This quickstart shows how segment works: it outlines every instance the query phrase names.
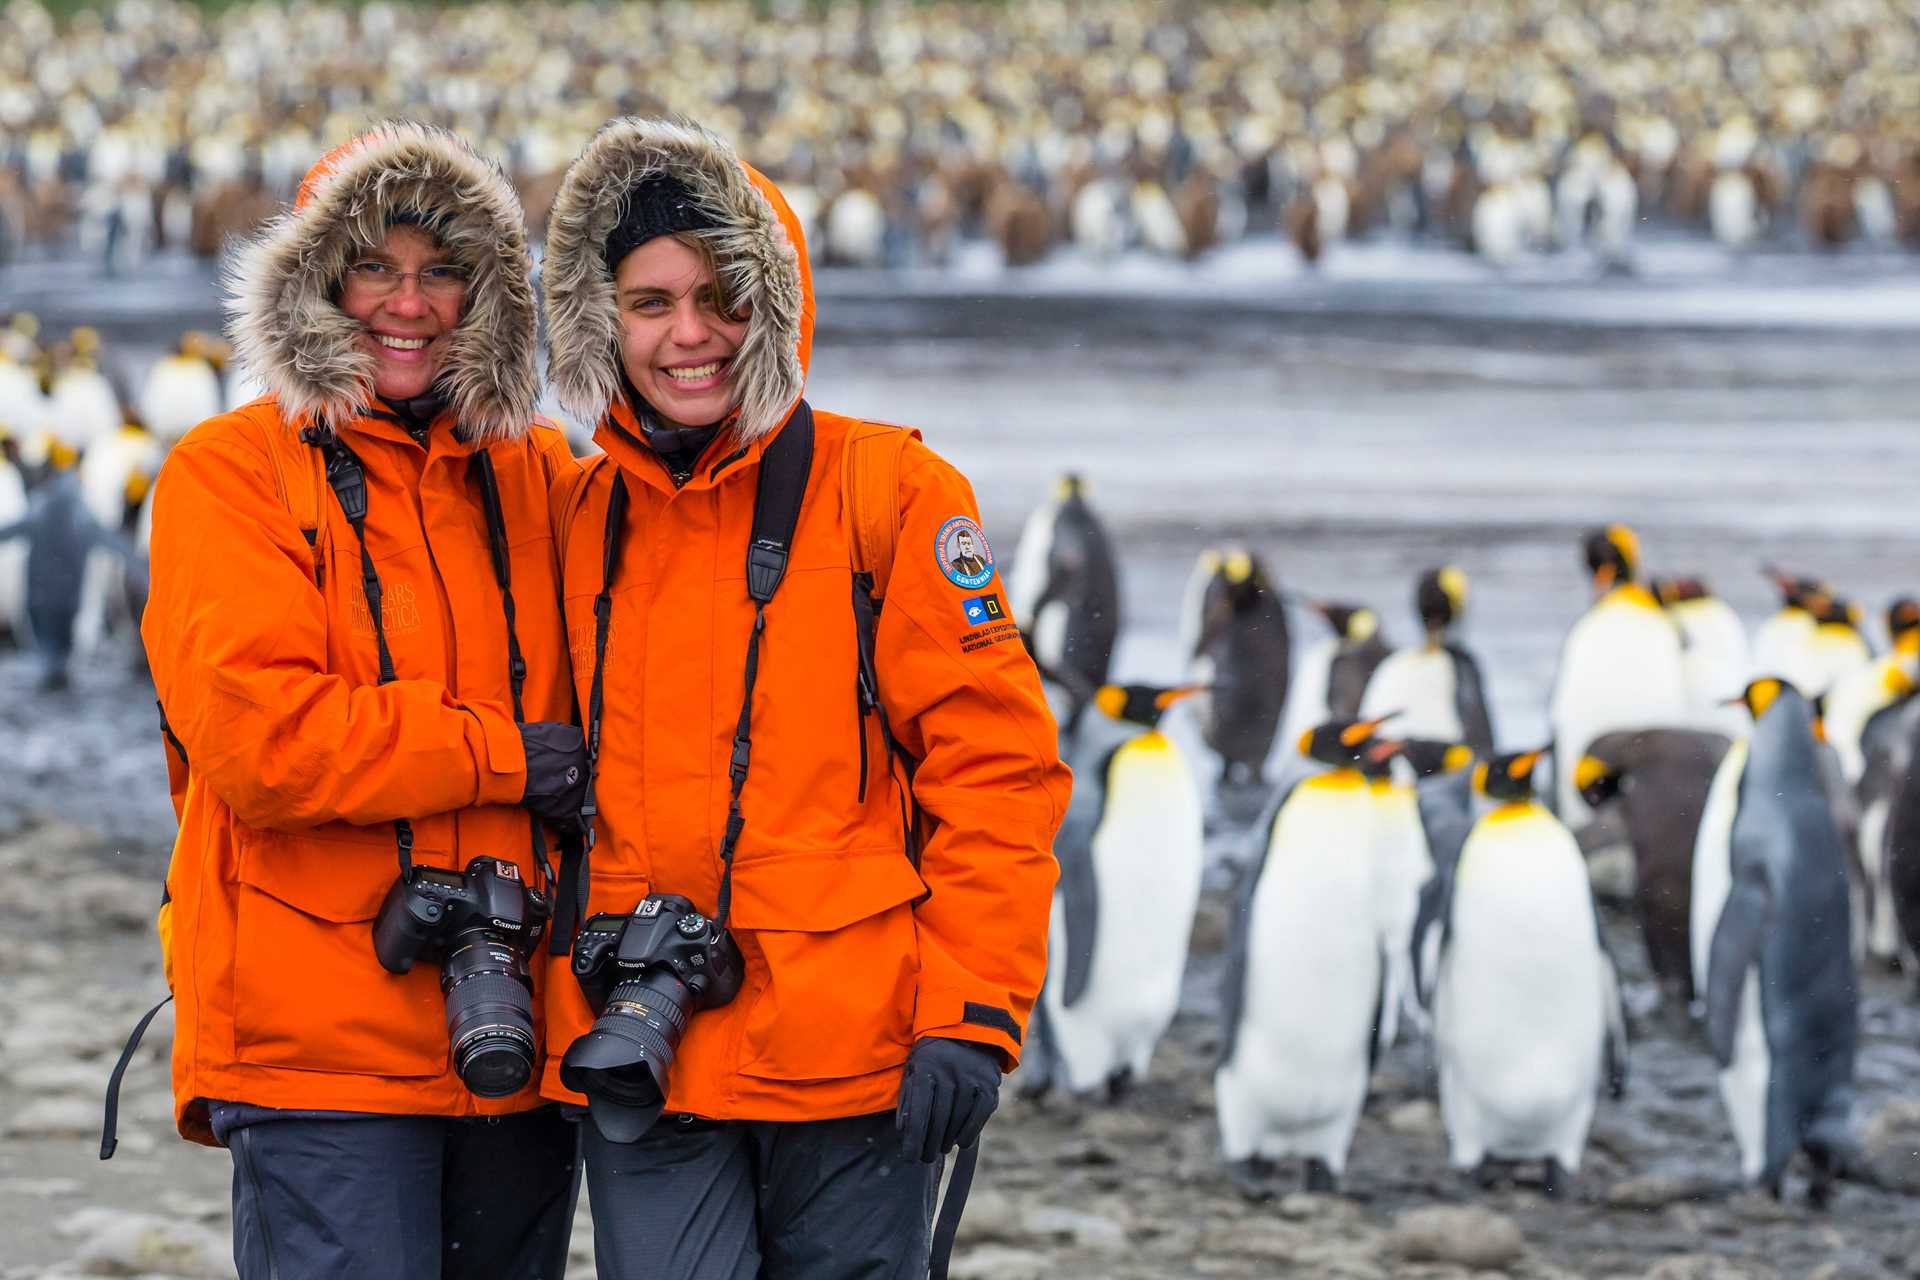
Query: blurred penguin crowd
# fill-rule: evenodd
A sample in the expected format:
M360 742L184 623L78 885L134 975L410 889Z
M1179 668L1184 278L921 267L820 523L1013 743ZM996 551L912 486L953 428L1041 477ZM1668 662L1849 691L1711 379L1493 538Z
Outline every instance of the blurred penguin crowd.
M1450 1163L1485 1186L1513 1178L1562 1196L1578 1174L1597 1107L1625 1095L1632 1055L1627 1001L1597 901L1613 897L1637 926L1654 983L1637 1004L1712 1058L1739 1164L1724 1180L1781 1197L1803 1175L1807 1202L1824 1208L1844 1181L1886 1190L1854 1115L1863 972L1920 969L1920 696L1920 599L1884 602L1884 639L1864 609L1817 576L1757 564L1778 591L1779 608L1752 629L1697 576L1649 576L1633 529L1593 529L1567 557L1590 581L1591 603L1567 628L1547 709L1552 740L1521 751L1497 747L1485 674L1463 634L1470 584L1459 568L1437 564L1409 585L1408 630L1383 601L1312 599L1285 589L1273 566L1243 546L1204 551L1183 600L1177 669L1160 684L1108 682L1121 619L1120 554L1079 479L1068 476L1025 527L1006 591L1058 710L1076 787L1055 847L1060 869L1046 977L1021 1087L1115 1102L1140 1081L1181 1004L1191 928L1205 877L1221 858L1236 875L1213 1094L1223 1159L1244 1194L1338 1190L1378 1055L1400 1038L1428 1043Z
M1584 250L1604 266L1626 266L1637 229L1653 223L1685 229L1732 247L1920 243L1920 13L1900 0L1611 0L1313 1L1268 5L1118 3L761 3L356 5L250 3L206 9L173 0L125 0L58 20L34 0L10 0L0 44L0 263L37 245L129 267L160 246L211 256L286 200L313 159L372 119L405 114L452 127L504 163L538 232L565 165L600 123L618 113L684 112L731 137L790 194L821 264L941 265L967 244L995 245L1007 264L1035 263L1067 245L1100 257L1132 249L1185 258L1245 236L1285 233L1309 262L1338 241L1383 229L1458 245L1501 265L1538 252Z

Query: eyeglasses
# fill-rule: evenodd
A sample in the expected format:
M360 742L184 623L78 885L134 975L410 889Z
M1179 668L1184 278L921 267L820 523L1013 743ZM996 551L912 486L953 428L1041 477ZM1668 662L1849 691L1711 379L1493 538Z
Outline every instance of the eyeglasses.
M454 298L463 294L469 282L469 273L465 268L450 264L431 265L415 272L401 271L390 264L374 260L362 260L351 265L346 272L347 283L362 294L379 297L396 293L405 279L412 277L424 295L441 299Z

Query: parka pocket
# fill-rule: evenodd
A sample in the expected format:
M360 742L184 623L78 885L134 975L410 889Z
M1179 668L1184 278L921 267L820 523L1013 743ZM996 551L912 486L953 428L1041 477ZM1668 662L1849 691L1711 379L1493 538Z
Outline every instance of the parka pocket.
M740 998L752 1001L744 1019L743 1075L783 1080L840 1079L868 1074L903 1062L911 1041L919 961L912 905L928 891L901 851L889 850L774 855L735 865L731 925L747 957L750 982Z
M254 1065L382 1077L438 1077L449 1069L449 1047L437 966L423 961L405 976L387 973L374 954L371 924L397 872L392 844L258 831L241 849L233 977L234 1040L237 1060Z

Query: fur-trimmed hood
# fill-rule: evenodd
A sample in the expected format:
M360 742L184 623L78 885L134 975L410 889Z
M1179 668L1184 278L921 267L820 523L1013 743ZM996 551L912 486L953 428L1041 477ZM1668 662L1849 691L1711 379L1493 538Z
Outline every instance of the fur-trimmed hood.
M678 180L719 227L702 233L736 297L752 312L734 367L738 413L732 425L738 445L749 446L775 433L803 393L811 345L815 303L799 220L774 184L742 161L722 138L689 121L622 117L605 124L566 172L550 214L543 280L550 352L548 375L562 405L588 422L599 422L623 390L619 316L611 273L603 258L603 247L619 219L628 191L651 174L666 173Z
M518 437L533 420L538 391L535 355L537 314L521 203L503 171L448 130L409 121L384 122L330 153L307 175L294 205L274 218L236 254L226 274L228 329L238 361L276 397L288 423L314 421L339 426L366 410L373 402L373 360L354 346L360 327L332 301L350 263L383 240L391 218L399 214L426 215L447 253L472 273L463 318L450 337L440 380L464 437L481 443Z

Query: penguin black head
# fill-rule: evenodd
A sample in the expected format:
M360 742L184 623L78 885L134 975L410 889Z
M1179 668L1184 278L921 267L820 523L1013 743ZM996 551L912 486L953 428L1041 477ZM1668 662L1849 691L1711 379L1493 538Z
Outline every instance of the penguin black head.
M1243 547L1228 547L1220 553L1215 576L1225 587L1227 599L1236 610L1244 608L1271 591L1264 568L1258 558Z
M1067 472L1062 474L1056 482L1055 497L1062 502L1084 498L1086 488L1084 479L1078 472Z
M1339 767L1356 767L1362 764L1368 748L1381 725L1392 716L1367 720L1336 720L1327 722L1302 734L1296 746L1301 753L1318 762Z
M1477 765L1473 781L1474 790L1490 799L1503 802L1528 801L1534 799L1533 771L1545 752L1544 748L1530 751L1496 756Z
M1791 575L1773 565L1764 565L1761 572L1773 581L1780 594L1782 608L1797 608L1818 614L1832 593L1825 583L1818 579Z
M1455 773L1473 763L1475 754L1468 745L1437 740L1417 739L1376 740L1368 755L1384 763L1396 757L1406 760L1418 778Z
M1654 578L1651 585L1654 595L1662 606L1669 607L1684 602L1711 598L1711 592L1705 583L1697 577L1668 575Z
M1150 729L1156 728L1165 711L1180 700L1199 690L1197 686L1166 687L1143 685L1104 685L1094 693L1093 705L1112 719L1121 720Z
M1620 583L1634 581L1639 571L1640 551L1638 536L1625 524L1612 524L1592 531L1585 536L1583 547L1585 561L1596 590L1604 591Z
M1920 651L1920 601L1910 597L1896 598L1889 606L1886 617L1889 634L1896 650L1910 651Z
M1865 621L1865 611L1858 603L1830 595L1814 600L1814 606L1810 610L1821 625L1841 626L1858 632Z
M1359 644L1371 638L1378 632L1378 617L1372 610L1364 606L1315 601L1313 606L1345 642Z
M1466 602L1468 583L1465 573L1455 566L1446 566L1423 573L1416 588L1416 610L1429 633L1442 632L1463 614Z

